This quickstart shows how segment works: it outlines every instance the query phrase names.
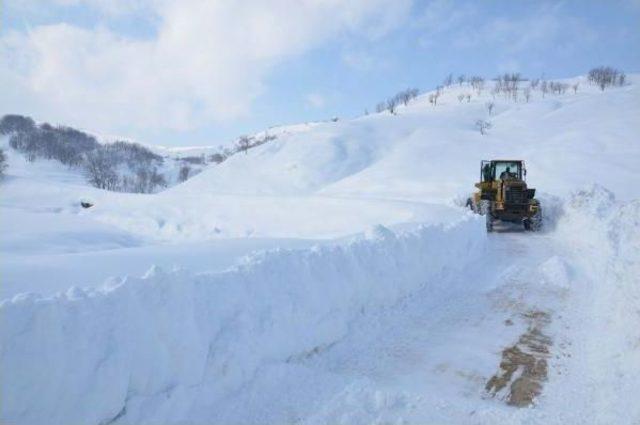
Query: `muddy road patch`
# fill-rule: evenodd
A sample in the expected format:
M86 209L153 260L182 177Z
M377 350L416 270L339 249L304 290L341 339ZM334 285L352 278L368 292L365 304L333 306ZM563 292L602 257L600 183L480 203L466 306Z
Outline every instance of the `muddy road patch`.
M507 404L518 407L526 407L532 405L536 397L542 392L543 383L547 380L549 351L553 341L543 331L550 322L550 315L542 311L532 310L523 313L522 318L527 322L527 330L520 336L515 344L503 349L499 369L489 380L485 386L485 390L493 396L504 399Z

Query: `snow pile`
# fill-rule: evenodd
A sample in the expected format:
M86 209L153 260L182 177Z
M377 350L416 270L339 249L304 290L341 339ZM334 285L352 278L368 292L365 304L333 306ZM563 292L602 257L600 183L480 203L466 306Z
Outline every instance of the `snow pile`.
M453 226L422 227L398 234L380 226L365 237L344 244L301 250L279 250L255 254L242 265L226 272L195 275L184 271L165 272L153 268L145 277L112 280L100 289L73 289L51 298L22 294L0 304L0 366L0 391L3 395L0 417L4 423L107 423L126 414L126 421L172 422L184 418L198 405L226 395L250 381L260 366L310 355L344 337L352 320L369 310L391 305L425 285L437 287L446 276L460 272L481 256L486 238L482 221L471 216Z
M573 193L569 199L562 208L563 212L558 220L558 236L572 242L578 242L583 245L597 250L600 255L596 257L599 268L615 263L634 270L640 262L640 216L640 200L636 199L631 201L623 202L617 201L614 193L601 186L596 184Z
M591 392L594 419L593 423L619 423L617 412L625 412L628 418L640 418L640 405L628 402L628 395L640 392L640 353L638 346L640 339L640 240L640 200L617 202L612 192L596 185L575 193L565 205L565 213L558 223L558 237L568 243L587 274L584 279L588 284L574 289L581 305L588 307L578 317L575 326L588 336L584 337L585 343L580 357L586 359L582 372L586 381L577 385L567 384L571 387L585 386ZM596 339L593 335L602 336Z

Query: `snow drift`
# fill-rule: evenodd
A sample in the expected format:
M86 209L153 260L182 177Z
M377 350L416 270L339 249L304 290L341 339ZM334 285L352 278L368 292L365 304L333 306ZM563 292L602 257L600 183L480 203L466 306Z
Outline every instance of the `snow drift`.
M486 237L482 221L474 217L468 218L450 227L422 227L400 233L378 226L370 235L345 244L302 250L279 250L253 255L243 265L226 272L195 275L185 271L164 272L155 268L142 278L113 279L100 289L86 290L75 288L51 298L34 295L20 295L0 304L1 378L2 403L0 410L2 421L14 423L107 423L121 417L127 422L180 420L197 402L199 394L207 393L204 402L238 388L249 380L264 362L281 362L319 350L344 337L351 321L368 310L390 305L425 285L437 286L442 278L468 266L481 255Z
M640 389L640 353L638 346L640 339L640 276L640 199L625 202L617 201L613 193L597 184L574 193L564 206L564 213L558 221L557 239L573 252L579 267L583 270L582 287L573 288L577 298L576 304L582 307L573 324L582 336L575 339L584 343L577 347L581 356L576 356L573 375L565 377L564 388L581 388L591 396L588 412L578 412L582 418L589 417L591 423L631 423L640 418L640 406L636 403L629 403L629 397ZM625 420L621 421L620 412L624 412Z

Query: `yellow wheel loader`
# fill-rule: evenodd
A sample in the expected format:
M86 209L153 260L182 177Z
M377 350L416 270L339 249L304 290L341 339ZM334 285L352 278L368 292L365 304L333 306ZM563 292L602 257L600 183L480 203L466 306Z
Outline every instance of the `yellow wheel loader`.
M480 170L480 181L474 185L479 189L472 197L467 200L467 206L475 212L486 216L486 227L488 232L492 232L497 221L517 223L523 225L526 230L534 231L539 230L542 224L542 217L540 203L535 197L535 189L526 187L526 168L523 160L482 160Z

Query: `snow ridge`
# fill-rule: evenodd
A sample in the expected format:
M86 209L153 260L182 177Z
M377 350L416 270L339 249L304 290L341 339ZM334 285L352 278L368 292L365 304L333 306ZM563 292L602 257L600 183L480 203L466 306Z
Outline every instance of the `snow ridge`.
M587 396L582 398L590 403L581 411L577 409L581 421L588 417L592 423L629 423L640 417L640 406L629 402L630 394L637 394L640 377L639 327L632 325L640 320L640 200L618 202L613 193L599 185L593 185L573 194L565 204L563 216L559 220L557 237L573 255L576 263L583 272L579 277L581 287L573 288L576 298L574 302L579 307L571 325L575 329L574 344L579 355L574 356L570 370L574 372L562 381L563 388L579 388ZM624 412L625 419L621 420L620 412Z
M399 233L379 226L366 236L341 245L325 246L302 250L274 250L253 255L242 265L226 272L195 275L185 271L166 272L155 268L141 278L112 279L101 289L71 289L50 299L31 294L19 295L0 304L1 377L0 389L3 394L0 417L4 423L108 423L116 418L124 418L124 422L157 421L166 423L186 417L191 409L238 389L252 378L262 363L282 362L318 351L345 336L351 321L370 310L392 305L427 284L435 287L450 273L459 272L481 256L486 239L483 222L475 217L469 216L455 225L423 227Z

